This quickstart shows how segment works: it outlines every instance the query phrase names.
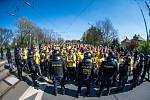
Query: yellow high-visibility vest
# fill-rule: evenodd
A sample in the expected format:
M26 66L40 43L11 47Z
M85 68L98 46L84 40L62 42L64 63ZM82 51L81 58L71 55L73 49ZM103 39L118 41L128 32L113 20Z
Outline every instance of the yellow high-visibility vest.
M38 50L36 53L35 51L34 58L36 64L40 64L40 55Z
M68 66L66 67L76 67L76 55L74 54L70 55L68 55L67 57L67 61L68 63L67 62ZM70 63L70 61L71 61L71 62ZM73 61L75 62L72 62Z
M23 52L23 59L27 59L28 57L28 50L25 49Z

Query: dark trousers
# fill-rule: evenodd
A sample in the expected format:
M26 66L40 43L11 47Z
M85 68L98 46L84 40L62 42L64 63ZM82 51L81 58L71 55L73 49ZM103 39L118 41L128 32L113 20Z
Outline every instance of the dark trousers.
M77 94L81 94L81 88L84 86L86 86L87 90L86 95L90 94L91 86L91 79L83 80L84 79L79 79L78 82L78 87Z
M125 85L126 81L127 83L128 76L119 76L119 77L118 90L122 89L120 90L124 89Z
M41 70L42 74L44 74L45 62L41 62L40 65Z
M133 74L132 87L131 86L132 90L135 86L136 87L137 84L138 86L139 78L141 73L142 72L135 69L133 69Z
M22 66L19 62L19 60L16 60L16 65L18 73L18 77L21 81L22 79Z
M24 59L22 60L24 65L23 66L23 70L28 71L29 71L28 62L28 60L26 59Z
M65 78L63 77L55 77L54 75L53 79L54 91L55 95L57 95L58 91L58 90L57 86L60 85L61 87L62 93L66 92L65 91Z
M144 68L141 78L142 83L146 75L147 72L148 76L148 80L149 78L149 65L145 65Z
M76 78L76 67L68 67L67 70L67 78L71 80L75 80Z
M32 81L35 86L37 82L36 83L37 75L37 74L35 66L32 62L29 61L28 64L30 70L31 76Z
M104 77L101 79L101 83L98 95L101 95L105 87L106 89L107 87L107 96L110 92L110 88L112 83L113 78Z

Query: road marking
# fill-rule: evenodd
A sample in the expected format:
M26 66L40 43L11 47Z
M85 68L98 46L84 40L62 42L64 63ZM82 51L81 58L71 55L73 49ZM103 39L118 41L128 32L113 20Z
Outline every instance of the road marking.
M0 62L0 66L1 65L7 62L7 60L3 60L5 61Z
M48 83L45 82L39 83L39 86L40 84L39 88L35 89L34 87L30 86L18 100L24 100L36 94L37 94L35 98L35 100L41 100L44 93L45 87L46 89L46 84Z
M16 77L12 75L8 77L4 80L7 82L11 84L12 85L16 84L16 83L20 80L16 78Z
M42 97L44 93L44 91L46 87L46 84L48 83L40 83L41 87L38 92L38 93L35 98L35 100L42 100Z

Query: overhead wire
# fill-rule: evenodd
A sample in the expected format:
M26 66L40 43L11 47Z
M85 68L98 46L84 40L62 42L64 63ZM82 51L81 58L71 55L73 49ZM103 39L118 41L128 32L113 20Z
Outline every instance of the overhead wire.
M24 4L25 4L31 8L39 17L43 17L42 14L38 11L39 10L35 8L35 2L36 1L32 0L32 5L30 1L29 3L29 0L23 0ZM50 22L52 27L55 28L56 27L54 23L53 22L49 20L48 22Z

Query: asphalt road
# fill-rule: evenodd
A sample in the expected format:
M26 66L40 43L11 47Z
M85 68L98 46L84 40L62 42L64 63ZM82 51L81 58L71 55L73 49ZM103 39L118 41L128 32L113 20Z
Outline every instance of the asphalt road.
M78 98L75 97L76 92L77 88L74 84L66 84L66 94L64 95L60 94L62 93L60 92L59 93L58 96L54 96L53 91L53 85L49 83L42 81L40 81L38 89L33 87L29 77L28 76L24 77L25 81L20 82L6 94L0 99L3 100L77 100L75 99L84 100L150 100L150 82L145 82L139 86L132 90L125 90L124 92L120 93L115 93L113 90L116 88L112 89L112 94L108 96L105 96L105 92L102 97L96 97L95 93L97 92L97 88L92 89L91 93L89 97L86 97L84 96L85 92L86 89L84 88L82 89L82 93L80 97ZM61 90L59 88L59 92ZM9 81L10 83L12 82L10 81Z
M92 88L91 93L89 97L85 97L86 88L82 88L82 92L80 97L78 98L75 97L77 89L76 85L71 83L64 85L66 86L65 95L60 94L62 93L60 92L58 92L58 96L54 96L53 91L53 85L44 81L39 78L38 80L39 82L39 86L38 88L34 88L32 85L31 79L28 75L24 73L24 81L19 81L16 75L11 75L4 80L4 82L0 82L0 95L2 91L3 90L15 84L17 84L7 92L0 100L77 100L75 99L84 100L150 100L150 82L145 82L132 90L129 89L129 87L131 86L127 85L125 90L121 93L117 93L115 92L116 88L114 86L111 90L111 95L107 96L106 96L104 91L104 94L100 98L95 95L97 92L98 88L94 87ZM60 88L59 90L60 91Z

